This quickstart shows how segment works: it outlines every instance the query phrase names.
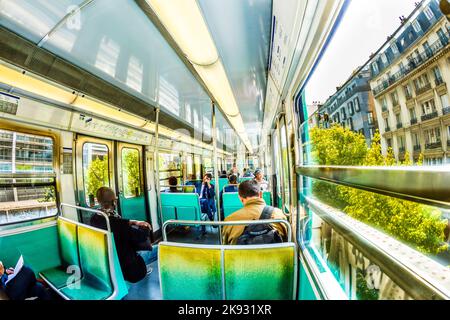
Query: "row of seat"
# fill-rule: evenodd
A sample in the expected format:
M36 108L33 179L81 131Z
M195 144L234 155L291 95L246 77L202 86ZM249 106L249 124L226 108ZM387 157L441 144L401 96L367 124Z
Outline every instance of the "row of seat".
M66 299L75 300L88 300L120 299L128 293L126 284L118 261L118 257L115 248L114 239L109 232L78 223L59 217L57 221L60 262L59 266L44 270L39 273L42 278L57 292Z
M194 193L161 193L161 202L163 222L170 220L182 220L195 221L202 220L202 214L198 194ZM239 198L238 193L223 193L222 200L223 201L222 206L224 210L224 216L225 218L243 207L243 205ZM267 191L263 193L263 198L268 205L272 205L271 197L271 193Z

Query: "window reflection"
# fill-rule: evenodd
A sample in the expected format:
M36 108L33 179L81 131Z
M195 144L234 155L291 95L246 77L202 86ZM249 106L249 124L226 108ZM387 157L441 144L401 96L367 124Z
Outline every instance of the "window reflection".
M126 84L131 88L139 92L143 91L142 90L143 74L143 64L136 57L132 56L131 57L129 61Z
M159 91L159 101L160 105L164 107L170 112L178 116L180 115L180 110L178 90L164 78L160 76Z
M114 77L116 72L116 68L120 52L120 46L114 41L104 36L101 40L99 48L96 59L95 66L102 71L113 77Z

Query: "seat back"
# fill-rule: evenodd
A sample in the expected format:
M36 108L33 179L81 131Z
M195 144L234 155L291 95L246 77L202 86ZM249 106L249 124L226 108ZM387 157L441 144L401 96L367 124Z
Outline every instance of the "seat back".
M63 267L74 266L80 266L78 250L78 243L77 224L68 220L61 218L59 218L57 223L58 227L59 249L60 247L61 264Z
M219 191L223 190L224 187L229 184L229 182L228 178L219 178L219 188L216 187L216 190ZM212 179L211 182L212 185L215 185L215 179Z
M263 199L268 206L272 206L272 201L271 192L269 191L264 191L263 194Z
M232 214L243 207L243 205L239 198L239 196L237 192L232 192L234 193L223 193L222 198L223 196L223 206L224 216L225 218Z
M251 180L255 179L252 177L243 177L239 179L240 184L241 183L245 181Z
M218 300L286 300L295 299L297 264L295 243L286 243L273 245L255 246L213 246L160 242L158 256L161 288L163 299L176 299L183 300L187 299Z
M112 293L113 289L111 281L107 232L102 230L80 225L78 227L78 246L80 258L80 262L84 277L95 287L98 289L106 291L107 290Z
M195 193L161 193L161 203L162 209L163 221L172 220L170 219L183 220L196 221L201 220L201 211L199 201L199 196Z

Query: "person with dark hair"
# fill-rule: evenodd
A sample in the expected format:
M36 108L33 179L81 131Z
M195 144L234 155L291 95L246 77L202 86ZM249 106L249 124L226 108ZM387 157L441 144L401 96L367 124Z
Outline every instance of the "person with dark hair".
M171 193L178 193L183 192L177 188L178 182L178 181L177 177L173 176L170 176L168 180L169 185L169 189L168 189L164 192Z
M14 272L14 268L10 268L6 269L0 260L0 289L4 290L9 299L14 300L24 300L28 298L32 298L36 297L40 300L51 300L52 296L44 286L36 280L35 274L31 268L25 265L18 272L16 276L8 281L8 278L13 276Z
M238 190L240 199L244 206L244 207L226 218L225 221L232 221L259 220L267 206L262 198L262 194L259 183L254 180L250 180L240 183ZM244 225L238 225L234 226L225 226L222 232L223 240L223 244L229 244L233 245L237 244L239 237L244 233L246 226ZM271 225L285 241L287 237L287 229L285 225L280 223L275 223ZM280 209L269 207L272 211L270 219L286 220L285 216Z
M254 178L254 177L251 171L246 168L244 168L243 171L243 177L246 178Z
M239 192L238 191L238 180L237 182L238 177L234 174L229 176L229 184L224 187L223 190L220 191L220 203L223 204L223 193ZM223 205L222 204L220 209L221 217L222 222L224 219Z
M227 170L222 170L220 176L219 174L219 178L228 178L226 171Z
M214 185L211 184L212 177L212 173L206 173L203 178L202 184L197 187L197 192L199 195L200 202L202 213L206 213L211 221L214 221L214 215L216 211L215 200L215 190Z
M149 222L124 219L119 215L115 211L117 204L117 198L113 190L107 187L102 187L97 190L97 199L101 206L100 210L108 216L110 225L114 238L120 265L123 273L124 279L130 282L135 283L143 279L147 273L147 267L142 257L136 251L152 251L150 236L152 228ZM108 230L104 216L96 214L92 216L90 221L92 226L106 230Z
M262 192L263 191L268 191L269 187L269 186L268 182L264 179L264 176L261 170L260 169L256 169L254 173L255 177L255 182L256 180L259 184Z

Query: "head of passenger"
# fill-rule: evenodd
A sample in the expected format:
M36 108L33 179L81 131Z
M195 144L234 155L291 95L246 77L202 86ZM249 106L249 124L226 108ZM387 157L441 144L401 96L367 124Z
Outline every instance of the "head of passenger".
M168 182L170 187L170 191L173 192L177 192L177 187L176 187L178 183L178 179L174 176L170 176L172 177L169 177Z
M234 175L230 175L229 178L229 184L235 185L236 183L237 185L237 176L233 174Z
M258 170L255 170L254 174L255 178L255 180L260 181L262 181L264 177L262 171L260 169L256 169Z
M240 201L245 205L248 201L255 199L261 198L262 194L261 193L261 189L257 181L253 180L250 180L240 183L238 190Z
M107 187L102 187L97 190L96 196L99 203L102 209L109 210L115 210L117 203L117 198L114 191L111 188Z
M203 178L203 183L210 183L212 179L213 178L211 173L206 173Z

